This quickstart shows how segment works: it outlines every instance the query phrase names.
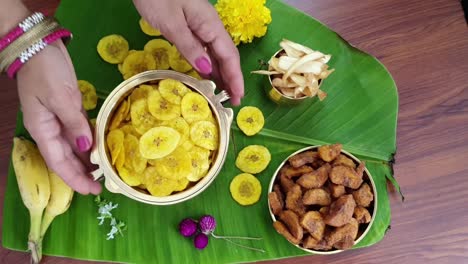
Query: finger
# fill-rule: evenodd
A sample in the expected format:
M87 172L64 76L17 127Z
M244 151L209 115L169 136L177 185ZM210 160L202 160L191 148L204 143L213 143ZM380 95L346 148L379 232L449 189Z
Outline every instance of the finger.
M175 45L180 52L199 73L206 74L210 74L212 70L211 60L205 51L201 42L194 36L187 23L182 10L177 10L172 13L170 18L162 21L167 21L167 24L163 24L159 26L161 33L170 41Z
M61 125L55 115L50 112L38 102L32 101L24 102L23 113L24 111L24 122L26 127L37 144L49 168L55 172L72 188L76 191L82 194L86 194L91 193L95 194L100 193L101 187L99 183L95 182L89 177L85 168L81 162L74 154L70 144L61 136Z
M244 83L240 65L239 53L232 40L226 31L216 12L212 6L206 3L207 6L203 7L196 7L196 10L188 10L185 12L188 18L188 23L192 31L204 42L209 44L216 59L219 66L220 73L227 90L230 91L231 101L234 105L238 105L244 94ZM201 8L205 9L202 13Z
M64 132L66 132L67 138L76 152L86 152L90 150L92 145L92 135L90 127L86 117L81 110L81 95L77 87L73 88L71 84L64 84L64 89L55 89L56 94L48 99L45 106L53 112L58 117L64 128Z

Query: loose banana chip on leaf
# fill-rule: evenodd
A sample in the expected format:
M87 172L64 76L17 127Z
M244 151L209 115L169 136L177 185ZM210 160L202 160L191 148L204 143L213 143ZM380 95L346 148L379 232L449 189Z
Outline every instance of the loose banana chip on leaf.
M242 171L248 173L254 174L262 172L268 165L271 160L271 155L269 151L266 147L259 145L251 145L246 147L240 151L236 160L236 166Z
M156 62L153 56L149 53L145 51L135 51L127 56L124 60L122 66L122 70L124 79L127 79L139 73L150 70L156 70Z
M135 129L138 133L142 135L143 134L150 129L154 127L158 124L158 122L154 116L149 112L146 99L140 99L140 100L133 102L131 106L130 112L132 124L133 124Z
M161 125L163 126L170 127L174 129L179 132L180 136L179 144L180 146L186 142L189 139L190 127L187 122L180 116L168 121L163 121Z
M177 105L173 104L169 102L161 96L160 91L154 90L149 93L148 99L148 109L151 114L157 119L163 121L171 120L181 115L181 108Z
M176 180L187 178L190 174L192 170L191 158L189 153L182 149L177 148L170 154L163 158L155 160L155 166L157 171L161 176L169 178Z
M198 146L202 147L209 150L214 150L218 148L219 140L219 135L217 126L212 123L208 121L199 121L192 124L190 130L190 137L193 143Z
M144 51L149 52L154 58L156 62L156 69L159 70L165 70L169 69L170 65L169 64L169 52L171 52L172 46L168 41L161 39L153 39L148 42L144 47Z
M256 134L263 128L264 124L264 117L261 111L257 107L247 106L242 108L239 112L237 116L237 124L240 129L248 136L251 136Z
M78 80L78 86L80 91L82 95L82 104L85 110L91 110L96 108L98 98L97 96L95 87L90 83L88 81L82 80Z
M161 32L157 29L153 28L144 18L141 18L139 21L140 29L141 27L142 32L150 36L161 36Z
M194 122L208 119L212 113L207 101L203 96L197 93L188 93L182 98L181 105L181 109L182 115L186 121L190 124Z
M149 159L159 159L164 157L172 153L176 148L179 142L180 138L180 134L173 128L160 126L151 129L141 136L139 142L139 146L142 157Z
M161 176L157 171L155 167L150 166L145 169L143 176L143 183L151 194L152 196L162 197L170 195L176 188L178 184L177 180Z
M128 134L129 135L126 135L124 139L125 157L125 163L126 167L131 168L137 173L142 173L146 168L147 164L147 160L141 156L140 150L139 147L139 142L138 138L132 135Z
M236 176L231 182L230 187L230 191L232 196L235 201L244 206L253 204L257 202L260 198L262 188L259 180L254 176L247 173L243 173Z
M180 105L183 97L189 92L190 92L190 89L185 86L182 82L176 80L170 79L166 79L159 82L159 91L162 97L166 100L173 104Z
M188 180L192 182L196 182L198 181L206 175L210 167L210 151L206 149L196 146L194 146L190 151L192 169L190 174L187 178Z
M129 51L129 45L126 39L119 35L114 34L103 37L98 43L97 48L98 53L104 61L113 64L117 64L122 63L127 56Z
M176 71L184 73L189 71L193 68L192 67L188 61L182 56L175 46L174 45L169 53L169 61L170 67Z
M124 134L121 130L117 129L113 130L111 130L108 134L106 138L106 143L109 151L111 155L112 164L114 165L115 164L117 159L121 152L123 152L124 142Z

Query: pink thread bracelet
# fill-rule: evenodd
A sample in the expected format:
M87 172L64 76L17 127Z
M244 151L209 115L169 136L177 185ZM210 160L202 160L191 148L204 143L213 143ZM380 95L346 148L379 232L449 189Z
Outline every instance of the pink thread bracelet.
M70 31L65 29L59 29L33 44L27 50L23 51L17 59L8 67L7 72L8 76L13 79L16 74L27 61L46 47L59 39L66 38L70 38L72 35Z
M45 19L45 17L42 13L38 12L36 12L24 20L20 23L5 36L4 38L0 39L0 52L4 50L11 43L17 39L24 33Z

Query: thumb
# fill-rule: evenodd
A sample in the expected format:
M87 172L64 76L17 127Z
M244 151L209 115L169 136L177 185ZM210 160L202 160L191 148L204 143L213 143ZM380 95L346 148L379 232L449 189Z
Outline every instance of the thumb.
M166 21L171 21L170 25L161 25L160 30L164 37L174 44L180 52L199 73L207 75L212 73L212 64L210 58L199 39L196 37L194 35L187 24L183 13L179 13Z

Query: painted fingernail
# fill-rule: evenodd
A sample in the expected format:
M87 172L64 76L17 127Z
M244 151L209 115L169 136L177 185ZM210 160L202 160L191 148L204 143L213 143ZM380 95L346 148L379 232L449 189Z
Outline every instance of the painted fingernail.
M196 66L200 73L205 74L210 74L212 71L212 66L208 59L206 57L202 56L203 57L199 57L195 62Z
M85 136L81 136L76 139L76 144L80 152L84 152L88 151L90 147L90 143L87 137Z

